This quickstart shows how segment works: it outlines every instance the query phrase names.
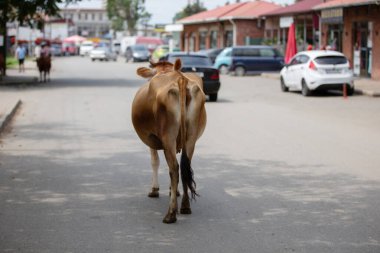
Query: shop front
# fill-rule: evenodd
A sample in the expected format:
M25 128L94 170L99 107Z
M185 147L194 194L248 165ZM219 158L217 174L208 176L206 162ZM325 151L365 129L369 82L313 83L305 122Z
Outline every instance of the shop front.
M375 1L369 0L358 1L350 0L333 0L314 7L317 10L321 10L321 17L323 34L322 38L322 42L332 46L336 45L335 49L344 53L350 62L355 76L368 77L376 80L380 80L380 6Z
M333 50L343 52L343 39L342 41L343 35L343 8L337 8L335 9L321 10L321 21L323 33L322 36L323 37L322 42L322 47L327 47Z

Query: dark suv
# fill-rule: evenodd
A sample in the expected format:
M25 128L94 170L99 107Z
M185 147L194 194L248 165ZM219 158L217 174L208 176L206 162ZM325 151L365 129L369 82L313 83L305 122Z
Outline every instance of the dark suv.
M284 64L284 59L282 54L276 49L272 47L268 46L238 46L231 48L231 61L229 67L229 71L234 72L238 76L243 76L247 73L260 73L265 72L280 71Z

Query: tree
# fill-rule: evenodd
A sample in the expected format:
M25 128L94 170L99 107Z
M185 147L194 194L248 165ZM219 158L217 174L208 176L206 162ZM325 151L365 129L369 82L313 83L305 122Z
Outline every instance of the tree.
M141 19L149 19L151 15L146 11L144 6L145 0L107 0L107 9L108 15L111 20L114 20L114 24L118 24L118 26L114 26L114 28L119 28L116 30L121 30L120 27L120 21L126 21L128 30L130 35L136 35L136 27L138 23Z
M44 21L44 16L53 16L58 14L59 8L58 4L63 3L67 3L81 1L79 0L0 0L0 34L2 34L4 39L3 43L2 54L4 56L4 60L6 60L6 49L7 31L6 26L7 22L11 22L17 20L21 24L27 23L31 25L31 24L36 23L41 26Z
M177 13L176 14L173 19L174 23L176 21L184 18L195 14L201 12L205 11L207 10L199 0L196 1L196 2L192 4L188 4L183 10Z

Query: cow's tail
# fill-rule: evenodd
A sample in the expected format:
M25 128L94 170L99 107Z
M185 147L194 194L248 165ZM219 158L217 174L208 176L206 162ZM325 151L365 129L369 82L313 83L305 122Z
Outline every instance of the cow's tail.
M196 184L194 180L193 171L191 167L191 162L188 156L186 148L186 119L186 87L187 81L185 77L181 77L179 84L180 94L181 116L181 121L180 128L182 152L181 155L180 165L182 184L187 186L190 190L192 199L195 199L196 196L199 196L196 191ZM176 67L177 61L175 65Z

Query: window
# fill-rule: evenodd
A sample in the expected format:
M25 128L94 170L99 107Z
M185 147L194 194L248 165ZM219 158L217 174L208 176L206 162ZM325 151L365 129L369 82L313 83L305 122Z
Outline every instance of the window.
M168 59L168 61L174 63L176 59L181 59L183 66L210 66L212 65L211 60L207 57L198 56L184 55L170 55Z
M234 56L247 57L255 57L260 56L260 53L258 49L254 48L236 48L234 51Z
M347 62L347 61L346 57L342 56L323 56L315 59L315 62L322 65L329 65L346 64Z
M276 55L274 51L272 49L268 48L263 48L265 49L260 49L260 55L263 57L274 57Z
M210 48L217 48L217 35L218 35L217 31L211 31L210 36Z
M226 31L225 36L224 43L225 41L225 47L229 47L233 46L233 31Z
M78 13L78 20L81 20L81 13Z
M85 15L84 19L87 20L88 20L88 14L86 12Z
M206 49L206 40L207 32L200 32L199 37L199 49L201 50Z
M103 16L102 13L99 13L99 20L102 21L103 20Z
M92 13L92 20L95 20L95 15L96 14Z
M307 63L308 62L310 58L306 55L300 55L300 63L303 64Z

